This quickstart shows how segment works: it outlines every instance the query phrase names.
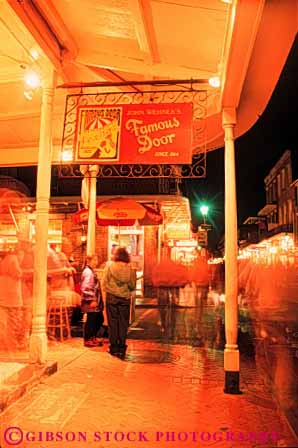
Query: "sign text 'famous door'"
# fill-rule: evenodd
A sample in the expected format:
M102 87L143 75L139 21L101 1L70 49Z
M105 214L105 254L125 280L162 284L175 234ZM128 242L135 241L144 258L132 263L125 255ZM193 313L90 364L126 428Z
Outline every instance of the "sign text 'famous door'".
M75 161L79 163L142 164L189 164L192 160L191 140L192 118L192 103L175 103L175 104L109 105L104 106L92 105L78 107L75 140Z

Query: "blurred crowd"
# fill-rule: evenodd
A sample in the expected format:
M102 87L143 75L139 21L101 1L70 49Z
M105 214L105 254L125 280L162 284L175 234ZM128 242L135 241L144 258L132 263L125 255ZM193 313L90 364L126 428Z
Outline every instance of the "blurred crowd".
M279 261L270 264L264 261L257 263L249 259L239 260L239 293L241 294L242 300L252 310L260 311L263 310L275 310L280 312L288 310L291 306L298 303L298 266L295 264L286 263Z
M0 260L0 319L1 323L0 332L0 347L6 350L27 349L28 347L32 323L33 289L34 263L34 247L31 241L20 239L16 248L3 254ZM74 277L76 270L65 254L60 251L56 251L54 247L49 244L47 258L47 280L48 300L57 295L64 297L65 305L71 308L80 304L80 296L75 290Z

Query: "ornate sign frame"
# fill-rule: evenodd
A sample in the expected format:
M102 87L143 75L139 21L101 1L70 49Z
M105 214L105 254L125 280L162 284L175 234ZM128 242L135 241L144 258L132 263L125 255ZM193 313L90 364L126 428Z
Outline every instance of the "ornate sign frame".
M162 164L158 165L130 164L103 164L99 165L98 177L105 178L173 178L177 179L196 178L202 178L206 177L206 134L207 94L207 90L191 90L190 91L182 90L151 91L137 92L80 93L67 95L64 120L61 155L65 150L73 151L75 138L77 114L77 111L80 106L96 105L101 106L111 105L142 104L159 104L192 103L193 107L193 131L192 164L186 165L168 165ZM83 177L79 165L76 165L71 162L63 162L61 159L61 163L58 167L58 178L64 178Z

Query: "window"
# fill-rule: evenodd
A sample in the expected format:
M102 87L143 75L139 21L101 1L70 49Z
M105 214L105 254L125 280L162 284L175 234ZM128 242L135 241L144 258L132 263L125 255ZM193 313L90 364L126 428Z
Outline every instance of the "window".
M288 184L289 186L292 181L291 165L289 163L287 166L287 184L288 182L287 186Z
M269 204L272 203L272 188L270 184L268 192L268 202Z
M283 208L283 218L282 223L285 224L287 223L287 205L288 204L284 203Z
M282 191L285 187L285 168L283 168L281 172L281 185Z
M16 229L15 225L14 224L9 222L9 216L6 223L1 222L0 227L0 250L2 251L6 251L12 249L14 249L17 242Z
M288 184L288 172L287 167L286 165L283 171L284 171L284 188L287 188Z
M293 223L293 218L292 203L290 199L288 199L288 215L289 213L288 219L288 223L291 224Z
M12 219L8 214L7 216L3 215L2 217L2 221L0 224L0 251L5 251L15 249L16 245L18 241L17 236L17 232L15 224L12 223ZM62 233L63 219L57 219L51 220L51 216L50 216L48 232L48 242L55 244L59 247L62 243ZM35 241L35 219L31 215L27 217L27 221L29 218L29 232L28 239ZM19 220L18 224L20 224L20 216Z
M60 246L62 243L62 231L63 221L59 219L51 219L51 215L49 218L48 237L48 242ZM31 239L35 240L35 231L36 233L35 220L33 223L31 220L30 239Z
M277 184L276 179L273 183L273 195L272 199L274 203L277 199Z
M277 178L277 190L278 198L280 197L281 193L281 182L280 173Z

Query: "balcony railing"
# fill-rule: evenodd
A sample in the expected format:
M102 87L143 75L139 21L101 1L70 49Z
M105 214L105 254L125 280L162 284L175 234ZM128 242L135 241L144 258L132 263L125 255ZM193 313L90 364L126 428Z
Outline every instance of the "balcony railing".
M269 231L264 230L260 230L252 232L248 232L246 237L246 239L244 235L241 240L239 239L239 245L243 248L251 244L256 244L264 240L280 233L293 233L293 225L291 224L287 224L285 225L281 225L277 226ZM240 239L241 235L238 235Z
M269 231L265 232L262 236L262 239L268 238L278 234L281 233L293 233L293 224L283 224L285 225L281 225L274 228Z

